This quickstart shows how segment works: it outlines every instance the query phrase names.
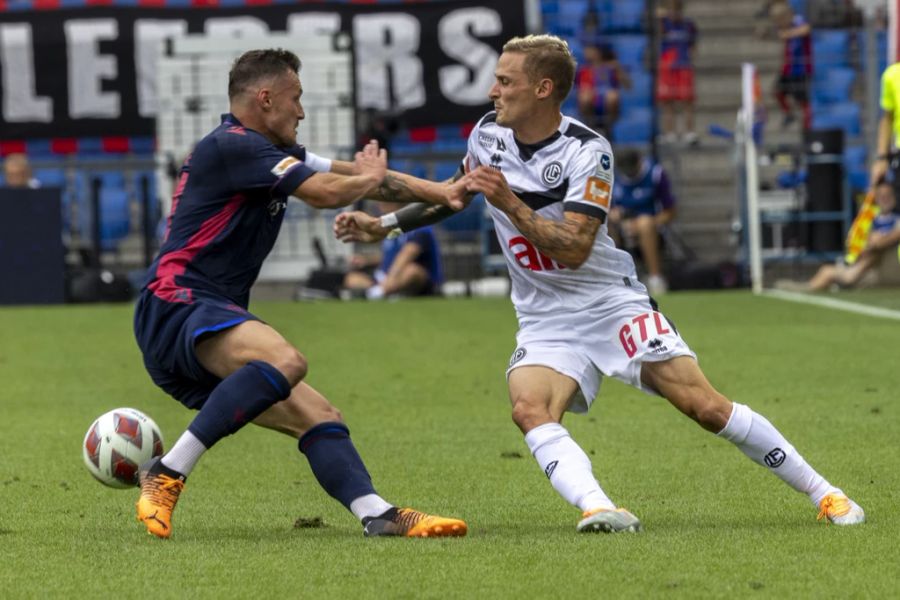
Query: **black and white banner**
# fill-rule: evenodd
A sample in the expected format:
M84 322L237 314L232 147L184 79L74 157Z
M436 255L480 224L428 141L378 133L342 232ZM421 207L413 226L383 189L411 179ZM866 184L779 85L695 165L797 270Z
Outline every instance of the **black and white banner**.
M524 0L498 2L465 0L443 2L368 5L348 4L279 5L197 9L185 8L92 7L60 10L0 12L0 139L97 136L145 136L154 134L156 63L157 47L162 38L187 33L263 35L272 31L301 35L313 27L330 27L349 34L353 41L358 107L399 112L409 126L474 121L490 107L485 94L492 81L495 61L505 40L525 32Z

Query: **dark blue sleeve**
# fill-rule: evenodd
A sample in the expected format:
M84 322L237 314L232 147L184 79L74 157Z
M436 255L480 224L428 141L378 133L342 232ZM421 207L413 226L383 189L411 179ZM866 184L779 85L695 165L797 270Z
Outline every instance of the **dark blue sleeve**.
M223 132L217 139L233 187L240 190L265 188L284 196L292 194L297 187L316 172L310 169L297 157L276 146L255 132L245 131L241 133Z

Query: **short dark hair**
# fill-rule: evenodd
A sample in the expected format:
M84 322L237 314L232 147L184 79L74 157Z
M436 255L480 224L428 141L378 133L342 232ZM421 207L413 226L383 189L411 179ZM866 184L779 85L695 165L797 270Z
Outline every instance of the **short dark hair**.
M229 74L229 84L228 89L229 99L233 99L242 92L250 85L263 79L277 77L289 70L295 73L299 73L301 61L294 53L288 50L278 48L276 49L263 49L247 51L235 60Z

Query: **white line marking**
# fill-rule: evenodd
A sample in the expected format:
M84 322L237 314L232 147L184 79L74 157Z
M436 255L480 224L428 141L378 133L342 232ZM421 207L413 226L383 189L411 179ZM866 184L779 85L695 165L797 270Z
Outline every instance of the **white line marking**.
M762 295L783 300L813 305L875 317L900 320L900 311L853 302L814 295L776 290L766 290Z

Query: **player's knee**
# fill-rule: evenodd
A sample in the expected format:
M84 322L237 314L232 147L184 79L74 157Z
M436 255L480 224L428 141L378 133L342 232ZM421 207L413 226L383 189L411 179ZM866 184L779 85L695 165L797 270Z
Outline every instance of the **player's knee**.
M296 349L291 346L287 346L279 351L278 357L270 363L283 374L292 387L296 386L306 375L308 371L308 364L306 358Z
M513 404L511 417L514 423L524 432L530 431L533 428L548 422L550 418L548 409L525 396L519 396L512 399Z
M725 427L730 417L732 410L732 403L723 396L716 392L712 392L704 397L696 406L694 417L697 422L705 429L714 432L719 432Z

